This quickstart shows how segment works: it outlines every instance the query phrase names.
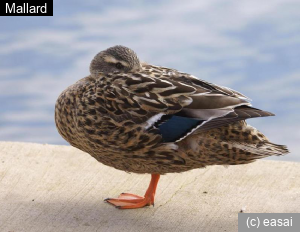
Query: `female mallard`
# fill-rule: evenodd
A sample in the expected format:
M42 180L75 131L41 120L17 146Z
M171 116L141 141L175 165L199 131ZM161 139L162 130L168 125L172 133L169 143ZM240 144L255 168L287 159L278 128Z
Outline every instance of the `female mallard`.
M118 198L109 198L105 200L121 209L136 208L154 204L154 199L156 187L161 174L185 171L210 165L233 165L250 163L257 159L273 155L281 155L289 152L285 146L273 144L261 133L254 128L246 124L245 120L249 118L271 116L272 113L253 108L246 97L240 93L225 87L218 86L199 79L191 75L172 69L141 63L133 50L122 46L115 46L101 52L95 56L90 65L90 75L80 80L63 91L56 102L55 113L55 120L58 131L71 145L90 154L98 161L106 165L129 172L140 173L151 173L152 179L144 197L123 192Z

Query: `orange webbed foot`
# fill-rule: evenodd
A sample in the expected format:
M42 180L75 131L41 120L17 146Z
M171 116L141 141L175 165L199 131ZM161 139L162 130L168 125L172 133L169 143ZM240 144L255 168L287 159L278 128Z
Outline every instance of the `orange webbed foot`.
M118 198L108 198L104 200L120 209L129 209L140 208L145 206L154 205L154 196L152 200L148 197L143 197L138 195L127 193L121 193Z
M154 198L157 185L160 175L158 174L152 174L152 176L150 184L146 192L144 197L137 195L129 193L124 193L120 194L118 198L109 198L105 199L105 202L107 202L113 205L117 208L122 209L130 209L141 208L145 206L149 206L152 205L154 206Z

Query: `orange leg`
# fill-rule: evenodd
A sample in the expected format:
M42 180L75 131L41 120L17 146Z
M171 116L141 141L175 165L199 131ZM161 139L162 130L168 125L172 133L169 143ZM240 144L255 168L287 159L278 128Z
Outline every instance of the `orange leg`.
M120 209L129 209L140 208L146 206L153 205L154 207L154 198L156 190L156 189L160 176L159 174L151 174L151 180L148 188L144 196L144 197L133 194L127 193L121 193L118 198L108 198L104 200Z

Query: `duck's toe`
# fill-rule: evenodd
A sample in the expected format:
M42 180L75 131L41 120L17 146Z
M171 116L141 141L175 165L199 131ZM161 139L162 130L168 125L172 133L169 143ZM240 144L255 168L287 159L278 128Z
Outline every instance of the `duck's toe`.
M115 206L120 209L128 209L141 208L145 206L154 205L154 197L150 197L150 196L143 197L138 195L127 193L121 193L118 198L109 198L105 199L105 202L107 202Z

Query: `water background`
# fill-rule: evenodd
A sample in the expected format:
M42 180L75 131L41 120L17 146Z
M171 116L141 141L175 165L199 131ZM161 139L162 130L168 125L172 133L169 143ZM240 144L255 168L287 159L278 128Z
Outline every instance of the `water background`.
M194 75L202 79L238 90L251 98L253 106L275 113L276 117L249 119L248 123L260 129L272 142L288 145L291 151L289 155L274 159L279 160L300 161L300 64L300 0L251 1L221 0L200 1L196 0L180 1L100 1L88 0L82 1L54 0L54 17L0 17L0 141L17 141L56 144L67 144L57 133L54 122L54 104L60 92L77 80L89 74L89 63L95 54L108 47L118 44L127 46L136 51L140 59L156 65L168 66Z

